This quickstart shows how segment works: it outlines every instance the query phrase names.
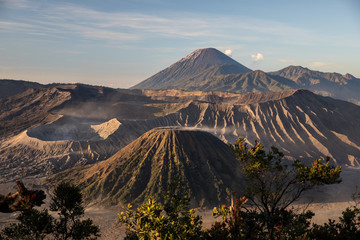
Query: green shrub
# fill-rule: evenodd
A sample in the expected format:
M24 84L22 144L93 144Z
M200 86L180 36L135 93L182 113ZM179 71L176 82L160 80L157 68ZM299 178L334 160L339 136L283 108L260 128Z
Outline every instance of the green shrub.
M195 214L195 210L189 208L189 204L190 200L189 196L189 192L183 190L179 181L177 181L169 185L168 190L164 197L164 204L163 206L158 203L151 197L144 203L135 210L132 209L132 205L128 205L127 211L119 214L120 224L126 226L127 230L126 239L167 239L172 240L179 239L200 239L202 235L202 224L201 217Z
M21 212L17 218L20 223L13 223L6 227L2 230L3 238L6 239L21 239L25 240L36 239L44 239L47 235L52 233L54 229L53 222L53 218L46 209L40 211L36 209L29 209Z
M0 239L38 240L43 239L55 239L60 240L71 239L75 240L86 239L95 239L100 236L98 227L94 225L91 219L80 220L84 213L84 209L82 205L82 195L79 188L68 184L60 184L55 189L50 208L53 211L58 211L59 217L58 219L53 218L46 209L40 211L32 208L23 210L19 216L17 217L18 223L11 224L3 229L0 235Z

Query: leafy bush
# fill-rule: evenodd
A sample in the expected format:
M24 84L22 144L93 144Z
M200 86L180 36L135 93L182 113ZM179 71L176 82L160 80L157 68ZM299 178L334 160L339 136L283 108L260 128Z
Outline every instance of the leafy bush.
M9 239L24 239L24 240L49 238L60 239L71 239L75 240L86 239L95 239L100 236L98 227L94 225L91 219L80 220L84 213L84 209L82 205L82 195L79 188L68 184L59 184L54 191L54 196L50 205L50 210L59 212L59 219L55 219L49 214L47 208L41 211L31 208L25 208L17 218L21 222L16 224L11 224L3 229L0 238Z
M359 199L354 196L355 205L351 207L346 208L346 210L342 212L342 216L340 217L338 221L333 220L329 219L328 222L323 225L314 224L309 234L310 239L329 240L345 240L360 239L360 210L358 207L359 203ZM358 195L357 197L359 197L359 192Z
M286 236L291 236L297 233L305 231L313 214L309 212L301 214L296 214L288 207L293 203L300 198L303 193L317 185L332 184L341 182L340 175L341 167L335 167L330 165L328 160L325 164L319 159L315 160L312 166L306 166L298 160L294 161L291 167L284 164L283 159L284 155L276 147L271 147L270 151L266 152L260 142L256 141L253 147L248 147L245 139L240 137L232 147L236 154L242 166L242 170L248 181L248 186L245 190L244 194L248 199L248 205L252 208L248 213L251 220L261 234L261 238L275 239L279 232ZM293 222L302 222L303 230L297 229Z
M80 204L82 204L82 195L79 188L67 183L62 183L56 187L50 206L50 211L58 211L59 219L55 219L54 224L54 234L57 239L96 239L99 235L100 229L95 225L93 225L92 219L79 220L84 214L84 207Z
M170 239L200 239L202 235L202 224L201 217L195 214L195 210L189 208L189 204L190 200L188 191L178 191L181 187L181 183L178 181L171 184L170 185L167 192L164 197L164 207L158 203L151 197L144 203L135 210L133 210L131 204L128 205L127 211L119 214L120 224L126 226L127 230L127 235L125 239Z
M256 141L253 147L248 147L244 138L239 138L236 144L232 146L242 166L242 170L248 181L248 186L244 192L245 197L238 197L234 194L235 203L232 207L225 206L214 208L213 217L221 217L221 221L217 221L210 229L202 230L200 217L196 215L194 210L189 209L189 193L176 192L176 187L182 186L180 182L170 187L165 199L164 207L151 198L134 211L129 204L127 211L119 214L120 223L126 225L128 231L126 239L238 239L299 239L318 239L319 234L326 230L331 232L326 237L342 234L352 236L358 232L360 219L358 209L346 210L339 226L332 221L327 225L321 226L315 225L311 227L310 219L315 215L310 211L298 213L290 207L305 191L319 185L339 183L340 179L341 168L331 166L328 160L324 164L321 159L316 159L311 166L306 166L299 161L294 161L291 167L283 163L283 153L273 146L270 151L266 152L260 142Z
M240 198L236 198L236 194L235 196L236 200L234 206L230 207L224 205L219 208L214 208L213 213L213 217L222 217L222 222L216 222L210 229L205 231L204 235L206 239L230 239L228 240L237 239L245 239L249 235L246 228L245 217L246 217L242 208L242 206L249 200L244 197Z
M47 210L45 209L41 211L34 209L29 209L21 212L21 213L17 218L21 223L15 223L11 224L3 229L2 233L4 239L21 239L25 240L36 239L44 239L48 234L52 233L54 229L53 222L53 217L49 214Z

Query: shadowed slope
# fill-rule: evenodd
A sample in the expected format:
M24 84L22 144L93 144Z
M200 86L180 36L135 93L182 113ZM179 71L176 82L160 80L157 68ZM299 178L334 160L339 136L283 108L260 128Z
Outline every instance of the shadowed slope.
M49 111L69 100L71 97L69 92L65 92L55 88L43 88L41 89L29 89L22 93L5 99L0 99L0 137L7 135L13 135L19 133L24 130L42 124L53 121L59 117L49 114Z
M173 181L176 176L180 176L184 180L184 184L190 188L193 204L198 205L202 203L206 205L213 206L228 200L231 190L238 190L241 183L239 172L239 165L233 152L227 145L211 134L206 132L172 128L158 128L146 133L105 161L83 169L79 168L71 169L56 175L51 181L55 182L64 180L76 182L82 188L88 201L93 200L109 204L128 203L140 203L151 195L161 199L162 193L166 190L169 183Z
M36 82L33 82L20 80L0 79L0 98L6 98L17 94L25 91L30 88L42 88L47 86L45 85L43 85Z

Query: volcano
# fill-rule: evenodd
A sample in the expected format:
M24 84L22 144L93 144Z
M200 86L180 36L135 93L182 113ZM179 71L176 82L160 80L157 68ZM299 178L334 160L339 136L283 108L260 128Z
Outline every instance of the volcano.
M131 202L132 204L141 203L150 196L160 199L170 183L174 182L175 178L179 177L184 185L191 191L191 203L196 206L202 205L207 206L213 206L228 201L232 190L240 191L242 181L239 164L232 149L212 134L207 132L182 128L174 128L167 127L150 130L105 161L85 167L69 169L56 175L49 181L67 181L77 183L84 191L84 195L88 201L93 201L111 205Z
M218 50L214 48L204 48L196 50L172 65L140 83L132 87L135 89L180 89L185 87L187 83L196 80L204 80L208 78L220 75L246 73L252 71Z
M323 96L329 96L354 103L360 106L359 90L360 92L360 79L357 78L350 74L329 73L316 71L299 66L290 66L275 72L264 72L260 70L253 71L246 67L219 51L213 48L206 48L196 50L172 65L131 88L136 89L151 89L155 90L164 89L175 89L189 91L223 91L239 93L264 92L277 92L287 90L306 89Z

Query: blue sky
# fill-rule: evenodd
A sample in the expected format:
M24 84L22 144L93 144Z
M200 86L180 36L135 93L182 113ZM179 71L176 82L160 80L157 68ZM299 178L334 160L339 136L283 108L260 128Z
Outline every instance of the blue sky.
M232 58L253 70L275 71L290 65L300 65L311 69L328 72L350 73L360 78L360 0L305 0L299 1L279 0L225 1L151 0L84 0L80 1L24 0L0 0L0 78L20 79L44 83L59 82L77 82L123 88L130 87L170 65L198 48L214 47L224 52L231 53Z

